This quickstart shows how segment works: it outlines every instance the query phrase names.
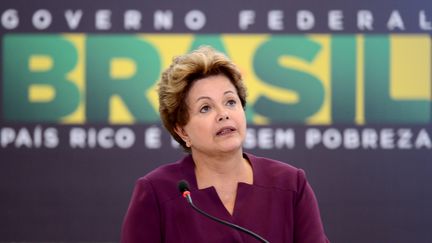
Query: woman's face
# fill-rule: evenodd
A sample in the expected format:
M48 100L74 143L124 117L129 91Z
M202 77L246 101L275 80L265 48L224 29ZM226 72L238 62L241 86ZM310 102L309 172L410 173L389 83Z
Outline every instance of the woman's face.
M225 75L217 75L198 80L193 84L186 98L186 102L189 110L189 122L182 128L177 129L179 134L190 146L193 153L198 152L208 154L228 152L232 152L242 148L242 145L245 138L246 128L246 124L245 113L235 87Z

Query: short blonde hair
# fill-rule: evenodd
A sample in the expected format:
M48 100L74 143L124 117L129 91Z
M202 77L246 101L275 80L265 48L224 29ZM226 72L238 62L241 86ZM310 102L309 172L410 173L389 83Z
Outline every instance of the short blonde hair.
M186 98L190 89L195 81L211 76L218 75L223 75L227 77L235 87L243 108L246 106L246 89L242 81L242 77L240 72L236 65L224 54L216 51L212 48L208 46L203 46L187 54L179 56L174 58L172 64L162 73L158 88L159 102L159 108L160 116L164 126L177 142L188 152L191 150L175 131L176 125L183 127L189 120L189 116L188 107L186 103Z

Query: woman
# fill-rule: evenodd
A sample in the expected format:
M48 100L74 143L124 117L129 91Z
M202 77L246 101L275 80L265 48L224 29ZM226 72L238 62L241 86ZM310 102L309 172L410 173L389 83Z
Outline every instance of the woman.
M189 154L175 163L160 167L138 180L125 219L122 232L122 242L258 242L253 237L213 221L194 211L181 196L177 188L177 182L185 178L190 184L190 190L195 205L216 217L237 224L254 232L273 243L279 242L314 243L328 242L321 221L316 199L303 171L281 162L244 153L242 147L246 132L246 120L245 116L246 92L239 70L227 57L209 47L202 47L191 53L175 58L171 66L163 72L159 87L160 116L165 127Z

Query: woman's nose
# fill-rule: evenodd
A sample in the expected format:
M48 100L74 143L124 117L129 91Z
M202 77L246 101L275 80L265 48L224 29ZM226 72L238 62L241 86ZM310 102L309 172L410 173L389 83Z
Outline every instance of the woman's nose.
M229 116L227 112L221 112L218 116L217 120L220 121L218 122L225 120L223 119L228 120L229 118Z

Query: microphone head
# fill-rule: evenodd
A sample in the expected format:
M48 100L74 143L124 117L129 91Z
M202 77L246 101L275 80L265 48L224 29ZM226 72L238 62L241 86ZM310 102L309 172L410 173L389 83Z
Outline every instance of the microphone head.
M187 181L186 180L182 180L178 182L178 188L181 194L182 194L186 191L189 191L189 185Z

